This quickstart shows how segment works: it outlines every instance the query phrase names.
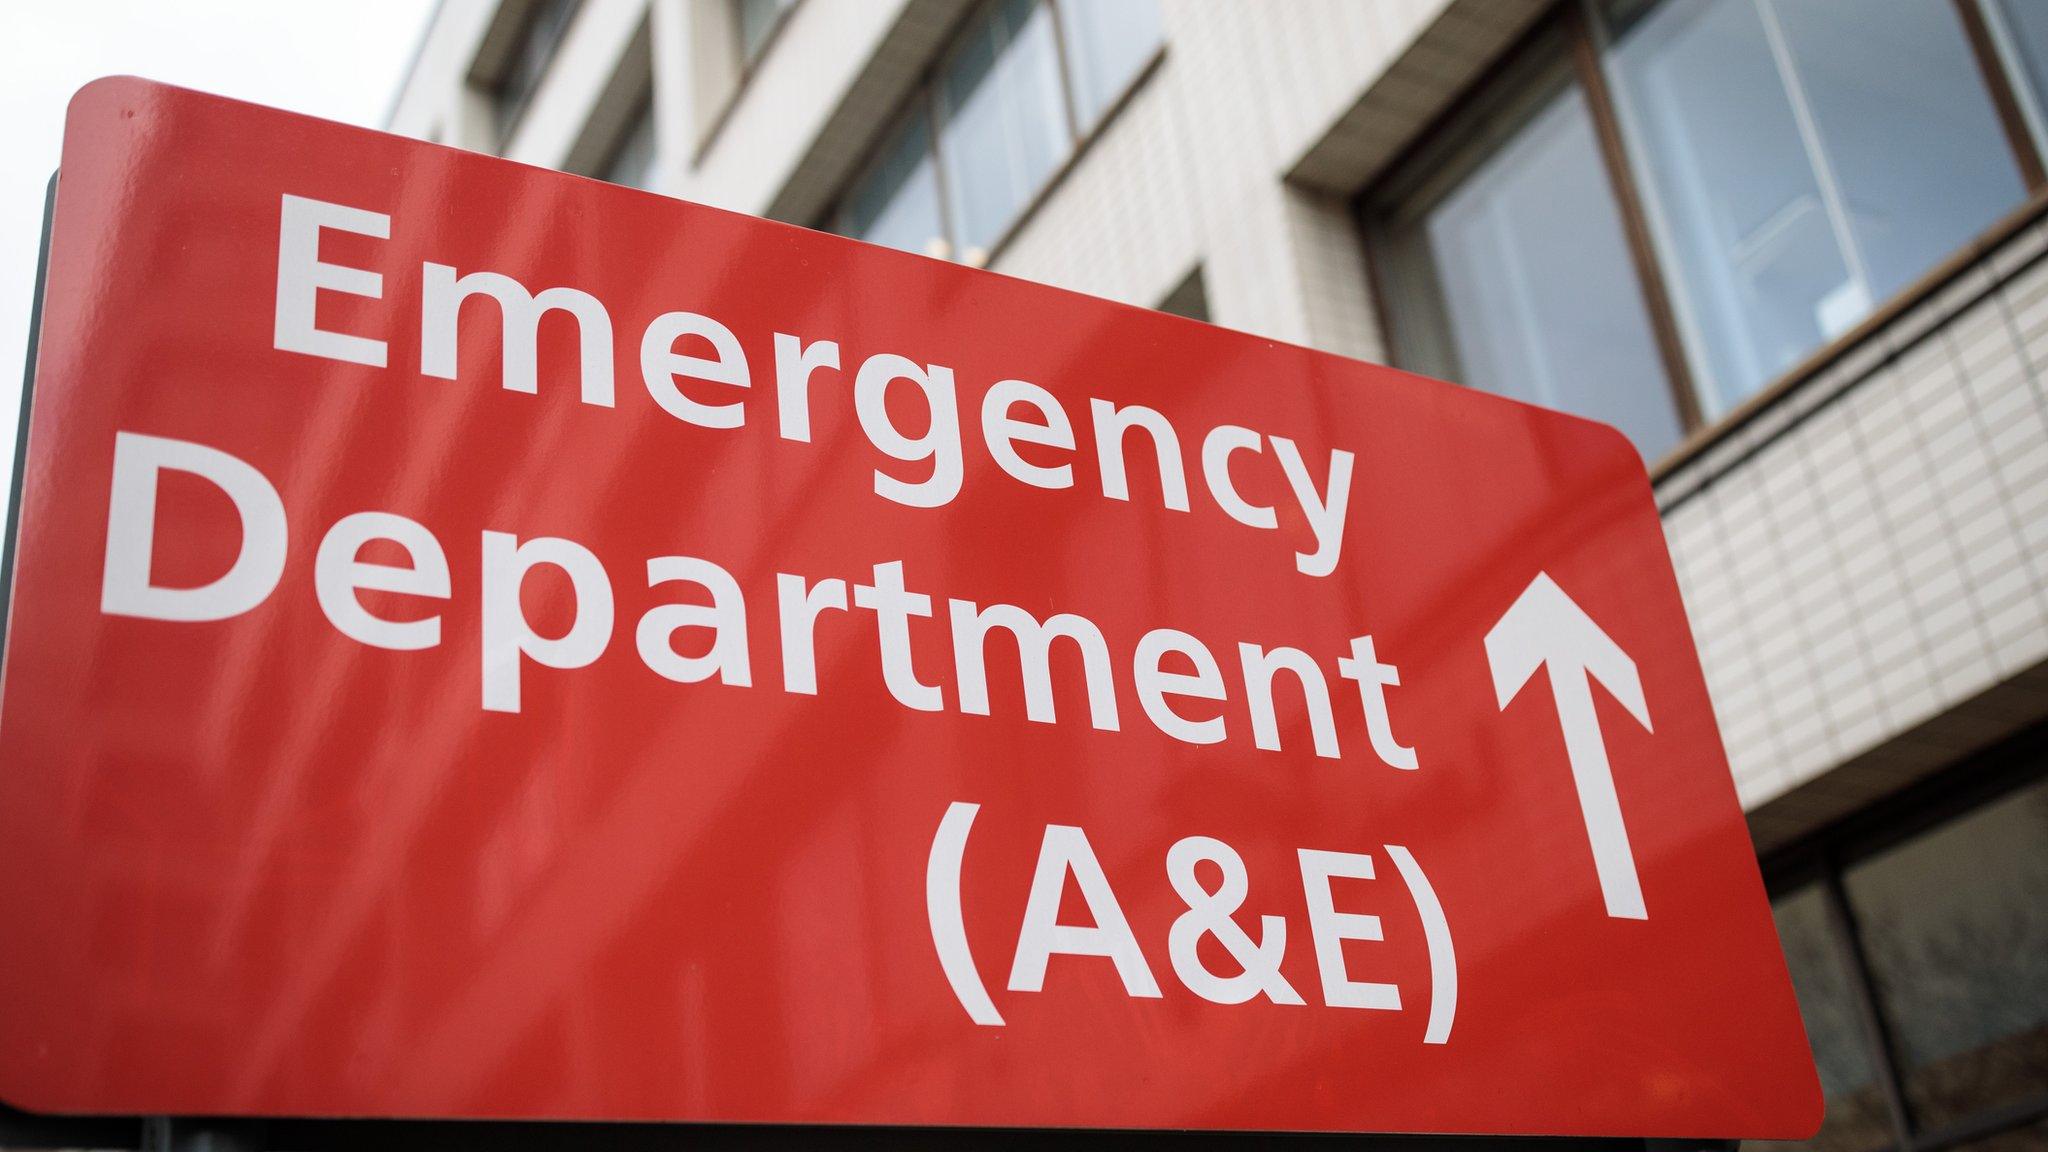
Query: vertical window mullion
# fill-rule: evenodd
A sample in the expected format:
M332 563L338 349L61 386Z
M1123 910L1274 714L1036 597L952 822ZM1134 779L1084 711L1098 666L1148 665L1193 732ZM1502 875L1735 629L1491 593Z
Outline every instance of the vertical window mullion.
M1629 163L1626 147L1591 30L1592 18L1585 6L1590 0L1564 5L1565 36L1571 46L1575 73L1585 96L1608 177L1623 224L1623 230L1659 354L1683 429L1692 433L1705 425L1704 411L1683 342L1675 309L1655 250L1648 218Z
M2048 173L2004 64L1995 39L1977 0L1952 0L1984 82L2014 155L2015 162L2030 193L2036 193L2048 186Z
M1874 299L1878 289L1867 267L1864 252L1850 226L1849 212L1834 163L1823 140L1804 79L1791 52L1774 0L1753 0L1762 21L1766 43L1782 74L1794 122L1808 155L1828 220L1850 276L1860 286L1866 299Z
M1379 361L1391 367L1414 363L1405 356L1398 342L1393 312L1389 305L1391 297L1391 285L1384 272L1380 249L1388 242L1384 231L1370 215L1362 199L1353 204L1353 218L1363 242L1359 246L1363 258L1370 295L1373 318L1379 333Z
M1069 133L1069 149L1082 137L1082 127L1075 97L1075 85L1061 5L1053 0L1038 0L1049 12L1063 108Z
M1838 863L1831 854L1824 862L1822 889L1831 927L1841 959L1845 961L1849 983L1855 999L1875 1071L1881 1085L1897 1136L1897 1148L1904 1152L1915 1149L1915 1125L1911 1107L1906 1095L1894 1042L1879 1001L1853 910L1849 904Z

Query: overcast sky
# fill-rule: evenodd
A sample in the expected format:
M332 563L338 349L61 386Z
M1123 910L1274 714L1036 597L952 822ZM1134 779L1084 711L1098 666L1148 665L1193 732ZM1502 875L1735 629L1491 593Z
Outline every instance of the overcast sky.
M63 114L70 95L93 78L124 73L356 124L379 127L434 4L431 0L6 0L0 19L0 454L0 495L9 480L46 181L59 164Z

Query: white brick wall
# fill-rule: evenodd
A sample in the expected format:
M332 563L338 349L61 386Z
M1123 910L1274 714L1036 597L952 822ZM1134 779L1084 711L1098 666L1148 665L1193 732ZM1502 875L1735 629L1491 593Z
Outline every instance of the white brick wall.
M1340 324L1310 301L1368 302L1361 258L1346 206L1288 189L1280 176L1307 141L1345 109L1442 1L1361 4L1350 0L1290 0L1283 20L1270 5L1240 0L1161 0L1168 47L1161 67L995 262L1000 271L1131 303L1154 305L1197 263L1203 263L1215 322L1261 335L1361 355L1378 351L1367 305Z
M1756 807L2048 658L2048 357L2048 225L2034 225L1702 459L1660 486L1669 539L1740 793Z

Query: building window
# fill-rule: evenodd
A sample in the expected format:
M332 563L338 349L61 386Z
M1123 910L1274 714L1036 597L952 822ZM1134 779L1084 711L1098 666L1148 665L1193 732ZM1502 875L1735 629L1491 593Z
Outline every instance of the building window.
M1071 76L1073 107L1083 132L1091 128L1106 114L1164 39L1158 6L1150 0L1117 0L1069 3L1061 9L1066 56Z
M1774 917L1826 1102L1824 1129L1811 1144L1818 1149L1869 1149L1885 1144L1892 1131L1886 1101L1869 1049L1858 995L1851 983L1848 965L1840 954L1831 919L1830 896L1823 881L1812 881L1773 902Z
M1203 270L1198 266L1181 281L1157 307L1158 311L1202 322L1210 322L1211 315Z
M1408 155L1364 203L1396 356L1404 366L1617 424L1651 460L1755 394L1849 331L2022 203L2041 183L2039 153L2018 112L2036 87L2016 70L2039 49L2025 40L2042 7L2016 0L1894 0L1878 6L1787 0L1575 0L1562 4L1522 53Z
M957 241L967 252L986 251L1065 155L1073 137L1063 102L1051 7L1030 0L1004 0L990 7L959 39L941 69L937 86L941 123L940 152Z
M647 190L652 188L655 172L656 135L653 103L651 98L642 101L630 118L598 173L599 178L612 183Z
M1123 0L1111 5L1068 0L985 0L966 21L828 219L831 230L865 240L945 258L982 263L1158 52L1162 36L1154 0Z
M921 106L914 106L900 124L885 137L885 142L845 198L834 230L872 242L941 258L949 254L929 117Z
M1842 886L1862 938L1872 986L1883 1014L1910 1113L1919 1127L1932 1129L1955 1124L1977 1113L2021 1104L2048 1091L2048 783L2040 783L1843 870Z
M1865 319L1871 310L2023 200L2026 188L1951 0L1896 0L1874 9L1797 0L1719 0L1708 4L1665 3L1634 17L1610 8L1614 43L1606 58L1637 176L1645 191L1710 414L1727 410L1815 349Z
M1928 826L1928 804L1918 796L1796 852L1787 873L1795 883L1774 900L1777 923L1826 1096L1826 1122L1808 1148L1861 1152L1893 1148L2030 1149L2048 1146L2048 782L2039 771L2048 754L2037 734L2024 754L2000 753L2007 791ZM1949 804L1961 790L1948 785Z
M1979 8L2001 58L2001 64L2016 78L2019 101L2036 145L2048 143L2048 107L2044 107L2044 93L2048 93L2048 6L2033 0L1981 0Z
M511 45L494 77L486 86L493 107L494 119L501 144L508 138L538 87L579 5L579 0L533 0L527 6Z
M734 21L738 35L742 63L749 66L756 61L766 48L783 15L796 4L796 0L733 0L735 8Z
M1678 444L1681 426L1639 284L1634 276L1618 207L1601 165L1599 145L1583 91L1558 58L1521 71L1479 103L1395 186L1382 223L1385 287L1402 306L1394 310L1395 340L1406 367L1525 401L1596 417L1618 426L1650 458Z

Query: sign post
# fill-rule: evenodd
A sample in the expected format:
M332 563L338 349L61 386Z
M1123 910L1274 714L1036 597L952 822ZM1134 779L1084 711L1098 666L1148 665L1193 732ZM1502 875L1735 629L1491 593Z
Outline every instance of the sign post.
M132 79L83 89L68 124L23 456L0 726L0 1099L38 1112L1722 1139L1802 1138L1819 1123L1816 1079L1639 457L1608 427L1369 365L779 224Z

